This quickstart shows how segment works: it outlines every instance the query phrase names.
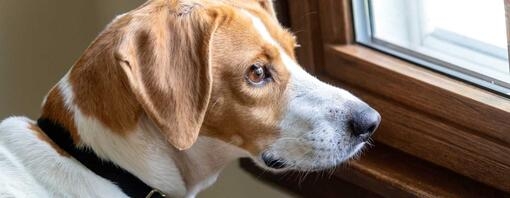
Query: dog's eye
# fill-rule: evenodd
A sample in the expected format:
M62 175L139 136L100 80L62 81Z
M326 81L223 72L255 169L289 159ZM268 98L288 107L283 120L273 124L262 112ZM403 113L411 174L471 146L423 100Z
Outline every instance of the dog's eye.
M269 76L269 75L266 68L263 66L256 64L251 66L250 67L247 72L246 77L246 78L249 82L250 83L256 85L260 85L266 82L266 80Z

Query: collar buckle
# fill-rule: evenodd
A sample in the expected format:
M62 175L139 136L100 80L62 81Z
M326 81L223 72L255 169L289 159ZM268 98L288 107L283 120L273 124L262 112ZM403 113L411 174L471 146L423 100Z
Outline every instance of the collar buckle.
M149 192L145 198L151 198L166 197L166 195L164 193L157 189L153 189L153 190Z

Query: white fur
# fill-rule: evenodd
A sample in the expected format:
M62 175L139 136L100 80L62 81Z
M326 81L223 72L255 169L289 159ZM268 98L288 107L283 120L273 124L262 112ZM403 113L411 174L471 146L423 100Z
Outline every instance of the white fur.
M0 197L35 197L36 195L39 197L49 197L49 196L41 185L38 184L32 175L30 175L19 159L8 149L0 144L0 166L2 170L0 173L0 178L4 178L0 180Z
M214 183L219 175L222 169L233 161L242 157L248 157L249 153L232 145L216 139L204 137L199 137L198 141L194 144L192 148L175 155L181 155L181 160L189 162L181 165L192 169L192 175L189 175L189 172L184 174L186 177L193 185L189 187L186 197L191 198L195 197L200 192Z

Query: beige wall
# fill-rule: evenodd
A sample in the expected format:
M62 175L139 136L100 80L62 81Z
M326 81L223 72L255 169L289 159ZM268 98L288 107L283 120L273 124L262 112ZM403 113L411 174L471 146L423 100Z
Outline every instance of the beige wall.
M39 114L40 103L48 90L59 80L87 46L109 21L116 15L135 7L143 2L143 0L11 0L0 0L0 119L13 115L25 115L35 119ZM214 187L202 193L200 197L241 197L245 198L268 197L290 197L255 180L238 168L237 164L232 164L225 172Z
M38 1L20 0L1 0L0 6L0 116L4 117L8 115L28 115L34 118L38 113L40 102L46 92L64 73L94 36L98 30L95 19L91 17L89 12L94 9L95 4L85 3L88 1L56 1L42 0Z

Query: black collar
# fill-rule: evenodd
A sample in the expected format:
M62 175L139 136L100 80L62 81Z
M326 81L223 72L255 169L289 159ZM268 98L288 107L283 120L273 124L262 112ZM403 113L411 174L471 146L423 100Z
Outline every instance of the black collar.
M160 192L155 190L132 174L111 162L103 160L96 155L91 149L79 149L75 146L68 130L61 125L48 119L41 118L37 122L38 125L47 136L62 149L65 151L89 169L98 175L114 183L120 187L124 193L133 198L143 198L150 194L154 197L165 197Z

